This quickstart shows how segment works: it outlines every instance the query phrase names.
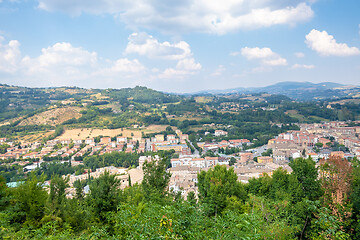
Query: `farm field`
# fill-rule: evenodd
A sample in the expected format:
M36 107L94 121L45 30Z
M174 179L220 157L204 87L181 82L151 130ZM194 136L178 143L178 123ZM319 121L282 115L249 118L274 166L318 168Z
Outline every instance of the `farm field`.
M163 131L166 129L167 125L149 125L151 126L145 128L139 129L127 129L123 128L113 129L104 129L82 128L65 130L65 132L60 136L55 139L64 140L68 139L79 140L84 140L84 139L96 137L101 135L104 136L114 137L119 135L122 134L122 136L127 137L140 137L142 136L142 132L147 133L154 133ZM175 131L178 128L172 127Z

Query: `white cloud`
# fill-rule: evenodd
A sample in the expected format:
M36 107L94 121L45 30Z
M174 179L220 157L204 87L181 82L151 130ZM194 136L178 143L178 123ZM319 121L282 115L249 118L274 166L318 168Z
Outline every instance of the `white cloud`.
M38 0L40 9L51 11L59 11L66 12L73 15L80 15L81 13L100 14L108 13L114 15L128 26L133 29L145 28L150 29L157 29L163 32L168 32L177 34L187 32L202 32L218 34L224 34L242 29L250 29L266 27L277 25L291 25L311 19L314 14L311 8L312 0L224 0L220 1L216 0L191 0L175 1L141 0L134 1L128 0L99 0L95 1L81 0L74 1L72 0Z
M2 44L4 38L0 37L0 76L7 73L8 79L12 79L12 84L43 87L50 86L54 86L75 85L83 87L104 87L104 82L113 83L122 79L126 79L133 78L134 82L140 76L148 70L136 59L132 60L125 58L121 58L114 61L103 59L99 59L96 52L90 52L80 47L74 47L69 43L64 42L55 44L46 48L43 48L39 56L32 58L28 56L22 57L19 47L20 45L18 41L12 40L7 44ZM123 86L130 86L128 81L122 82Z
M163 72L158 75L158 78L163 79L181 79L189 75L193 74L193 72L185 71L186 70L181 70L173 68L168 68L163 71Z
M305 57L305 54L301 52L296 52L295 55L297 58L301 58Z
M196 62L192 55L189 45L183 41L175 44L165 43L161 43L147 35L146 39L151 39L152 43L143 48L140 46L139 41L130 43L141 47L137 48L136 53L152 58L157 58L165 61L169 60L174 60L174 67L170 67L166 69L159 69L155 68L149 69L142 64L138 59L121 58L114 60L104 59L98 56L96 52L89 51L81 47L75 47L66 42L58 43L42 49L40 54L36 57L22 56L20 49L20 43L14 39L5 44L5 39L0 36L0 76L6 76L6 83L17 85L34 86L38 87L59 86L72 86L102 88L109 86L120 87L126 87L138 85L142 85L150 81L154 82L172 79L182 79L195 74L200 71L202 67L200 63Z
M145 71L145 67L136 59L134 60L130 60L126 58L122 58L117 60L110 69L111 69L112 72L123 72L138 73L144 71Z
M250 60L255 59L261 59L273 57L276 55L270 48L257 48L259 47L252 48L246 47L241 49L241 54Z
M194 59L195 58L186 58L179 61L176 66L177 69L183 69L181 70L191 71L200 70L202 67L200 63L196 63Z
M77 68L78 69L83 67L90 68L96 67L98 61L96 52L89 52L81 48L74 47L69 43L62 42L64 43L57 43L52 46L42 49L42 54L36 58L24 57L22 61L23 63L31 73L40 72L52 72L57 71L64 73L74 73L78 72Z
M158 78L163 79L179 79L187 77L187 76L196 74L202 67L200 63L196 63L194 59L192 58L186 58L184 59L179 61L176 66L175 68L168 68L158 75Z
M20 48L20 43L16 40L12 40L7 43L3 43L6 41L5 40L1 35L0 38L0 72L2 71L3 72L12 73L16 71L18 63L19 63L21 57Z
M222 73L227 69L222 65L218 65L217 69L210 75L214 76L218 76L222 75Z
M270 66L283 66L287 65L287 60L283 58L279 57L277 57L273 59L265 59L261 62L263 62L263 64Z
M302 69L300 68L307 69L312 69L316 67L313 65L298 64L294 64L291 68L292 69Z
M251 60L257 59L260 60L263 65L270 66L280 66L287 65L287 60L281 57L276 53L274 52L269 48L261 48L257 47L253 48L246 47L241 49L241 54L248 59Z
M240 55L241 53L242 52L233 51L232 53L231 51L229 55L231 56L235 56L233 57Z
M358 55L360 54L360 50L358 48L354 47L349 47L347 44L343 43L337 43L333 36L328 34L326 31L319 32L318 30L312 29L308 35L306 35L306 39L305 43L309 46L308 47L315 51L321 55L326 56L349 56Z
M72 15L79 15L82 13L99 14L108 13L113 14L118 13L126 9L130 9L135 6L128 0L119 0L115 1L111 0L90 0L92 1L84 0L79 0L75 1L69 0L39 0L38 8L48 11L60 11L68 13Z
M160 42L152 36L145 33L134 33L129 36L129 41L127 46L125 50L125 54L129 54L134 53L147 57L151 59L168 60L176 60L178 61L175 68L168 68L161 72L158 77L162 79L179 78L183 78L186 76L196 74L194 73L202 68L201 63L196 63L190 48L190 45L184 41L181 41L176 43L164 42Z
M168 42L164 42L160 43L157 39L145 33L134 33L129 36L129 41L127 46L125 50L125 54L136 53L140 55L145 56L152 59L156 59L175 60L183 59L192 55L189 44L183 41L176 43L172 44Z

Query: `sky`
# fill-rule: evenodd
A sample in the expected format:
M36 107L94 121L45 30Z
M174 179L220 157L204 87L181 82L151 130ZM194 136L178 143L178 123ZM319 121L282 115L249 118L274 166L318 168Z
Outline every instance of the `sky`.
M336 82L348 85L360 85L360 1L355 0L98 0L0 0L0 83L12 85L32 87L47 87L74 86L88 88L120 88L140 85L167 92L187 93L205 90L245 87L261 87L284 81Z

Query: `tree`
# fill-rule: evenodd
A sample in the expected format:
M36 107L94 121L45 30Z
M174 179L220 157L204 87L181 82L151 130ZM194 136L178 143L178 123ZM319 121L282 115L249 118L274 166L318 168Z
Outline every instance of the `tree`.
M296 177L301 185L305 195L309 200L313 201L318 200L322 193L320 181L318 179L318 171L316 167L315 166L315 162L313 161L309 158L305 159L306 158L298 158L290 162L289 165L293 170L292 175L296 176Z
M324 192L322 199L324 206L329 208L332 212L332 215L337 217L342 224L343 227L349 227L352 211L352 205L350 201L351 185L353 180L351 163L346 160L339 157L331 157L326 161L322 160L320 167L320 177L322 185Z
M243 202L247 199L247 194L244 188L243 184L237 181L237 176L233 168L227 170L226 166L222 166L217 165L213 169L209 169L207 172L201 171L198 175L199 199L208 215L215 215L222 212L227 206L227 201L230 197L234 197Z
M3 211L5 209L9 202L9 199L7 191L6 181L4 177L2 176L0 176L0 211Z
M39 225L40 221L43 217L45 212L45 205L48 195L46 191L43 186L45 180L45 176L43 175L39 178L32 172L30 176L27 180L14 190L15 204L15 208L17 209L15 219L16 222L23 223L30 225L35 225L35 226Z
M271 156L273 153L273 149L269 148L271 149L269 149L265 152L262 153L262 156Z
M144 165L144 177L142 183L142 187L145 194L145 198L149 200L150 199L155 199L159 200L161 197L165 196L168 185L171 175L170 173L166 171L166 167L167 165L166 160L167 159L163 158L161 160L155 161L145 162Z
M68 186L69 177L65 178L65 179L58 175L54 175L51 179L50 187L49 202L51 206L50 208L51 212L50 214L54 214L56 216L62 217L62 211L65 204L64 205L65 198L66 200L65 190L69 185Z
M116 178L116 175L110 175L108 171L105 171L100 177L93 180L90 185L90 193L88 197L89 204L93 209L94 215L102 220L106 219L106 213L110 211L115 211L119 202L120 184L120 180Z
M236 159L233 157L231 157L230 160L229 165L231 166L235 164L236 163Z
M187 197L187 201L193 206L195 206L197 202L195 193L192 191L188 193Z
M323 143L317 142L319 143L315 143L315 145L316 147L321 148L323 147Z
M352 163L352 179L351 190L350 199L353 207L353 211L352 216L353 218L354 239L360 239L360 162L358 159L354 158L351 163Z
M76 199L80 200L83 199L84 195L83 190L86 185L87 181L86 180L80 181L82 180L76 180L73 184L74 188L75 186L76 196L75 194L76 198Z

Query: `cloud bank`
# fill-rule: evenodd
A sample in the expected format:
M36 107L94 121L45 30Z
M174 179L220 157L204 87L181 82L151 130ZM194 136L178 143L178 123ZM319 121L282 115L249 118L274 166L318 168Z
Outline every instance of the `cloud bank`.
M42 49L40 54L35 57L23 56L20 49L20 44L17 40L13 40L6 42L4 38L0 36L0 76L6 76L8 83L20 85L41 87L56 86L73 86L101 88L105 86L111 86L126 87L138 85L143 85L149 81L156 81L159 79L179 79L195 74L202 68L201 64L196 62L192 55L190 47L187 43L183 41L176 43L160 42L151 36L144 33L134 33L130 35L128 44L124 52L126 54L135 54L153 59L159 59L163 61L173 60L174 67L156 71L145 66L136 58L132 58L122 57L115 60L104 59L98 56L98 53L86 50L81 47L76 47L67 42L60 42L48 47Z
M94 0L90 1L86 0L39 0L38 8L48 11L61 11L75 16L83 13L94 14L112 14L123 22L129 27L135 30L144 29L154 29L169 33L175 33L202 32L214 34L224 34L242 29L253 29L273 26L274 25L294 25L300 22L306 21L312 18L314 14L311 5L314 1L310 0L231 0L184 0L180 1L158 0L138 0L134 1L128 0Z
M347 44L343 43L338 43L332 35L330 35L325 31L320 32L320 31L314 29L310 31L310 32L306 37L305 44L306 42L307 46L318 53L323 56L349 56L360 55L360 51L358 48L354 47L349 47Z
M274 52L269 48L261 48L257 47L253 48L246 47L241 49L241 55L245 57L249 60L260 60L261 64L265 66L282 66L287 65L287 59L283 58L278 54Z

